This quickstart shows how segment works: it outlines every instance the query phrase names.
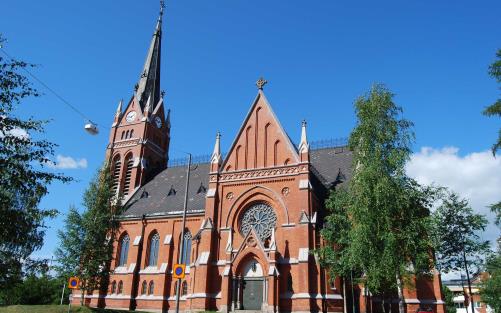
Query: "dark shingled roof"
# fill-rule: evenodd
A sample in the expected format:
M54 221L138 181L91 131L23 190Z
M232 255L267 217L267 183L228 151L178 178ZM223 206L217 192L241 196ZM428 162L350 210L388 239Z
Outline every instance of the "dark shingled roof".
M126 218L135 218L140 217L144 214L148 216L159 216L178 215L182 213L184 198L184 192L186 181L186 166L174 166L166 169L156 176L149 182L135 193L127 203L129 207L123 217ZM337 185L346 183L352 176L352 152L345 147L335 147L333 148L324 148L310 151L310 159L313 169L313 173L325 188L329 189ZM205 197L208 186L209 172L210 168L208 163L194 165L191 171L187 214L203 214L205 209ZM175 192L171 191L172 188Z
M156 216L175 215L182 214L184 199L186 180L186 166L169 167L157 175L149 182L137 191L127 203L130 206L125 213L123 217L141 217L144 213L148 216ZM206 190L208 190L209 169L209 164L196 164L191 167L187 211L188 214L203 214L205 209L205 200ZM141 196L145 190L148 195L147 197ZM172 193L171 189L175 190Z

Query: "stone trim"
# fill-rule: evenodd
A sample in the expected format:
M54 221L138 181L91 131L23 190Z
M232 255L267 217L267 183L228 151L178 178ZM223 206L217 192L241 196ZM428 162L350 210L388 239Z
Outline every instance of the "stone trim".
M159 269L157 266L149 266L139 271L139 274L144 275L153 274L151 275L161 274L165 274L167 271L168 264L166 263L162 263Z
M312 293L294 293L288 292L286 293L280 294L280 299L312 299L341 300L343 299L342 295L338 294L322 294L316 293L318 294Z
M300 248L299 251L298 259L299 263L306 262L308 262L309 258L309 248Z
M164 242L164 245L168 245L172 244L172 234L167 234L165 237L163 244Z
M133 242L134 247L135 246L138 246L139 245L141 240L141 236L136 236Z

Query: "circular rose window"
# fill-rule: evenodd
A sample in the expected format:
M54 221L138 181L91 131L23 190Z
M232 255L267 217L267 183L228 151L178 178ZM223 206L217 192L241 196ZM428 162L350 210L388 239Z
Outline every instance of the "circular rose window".
M266 204L262 203L258 203L251 206L244 212L241 218L240 223L240 232L245 236L250 232L253 227L261 242L263 242L272 236L272 232L276 225L277 218L273 209L273 208Z

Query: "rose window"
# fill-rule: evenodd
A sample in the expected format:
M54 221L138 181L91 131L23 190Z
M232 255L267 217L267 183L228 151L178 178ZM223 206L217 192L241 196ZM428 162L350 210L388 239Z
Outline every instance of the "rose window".
M243 214L241 218L240 225L240 231L244 236L248 234L251 230L253 228L261 241L263 242L267 239L271 237L273 230L276 225L277 218L273 209L273 208L263 203L259 203L253 205L246 210Z

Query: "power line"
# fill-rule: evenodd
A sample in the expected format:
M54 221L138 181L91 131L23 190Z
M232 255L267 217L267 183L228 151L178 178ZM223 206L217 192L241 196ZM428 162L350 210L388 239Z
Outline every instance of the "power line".
M31 77L48 90L55 96L65 104L76 113L81 116L85 120L97 126L98 125L94 122L83 113L56 92L36 76L24 67L21 68ZM0 49L7 57L11 59L11 61L15 61L15 59L8 54L3 48L0 44Z

